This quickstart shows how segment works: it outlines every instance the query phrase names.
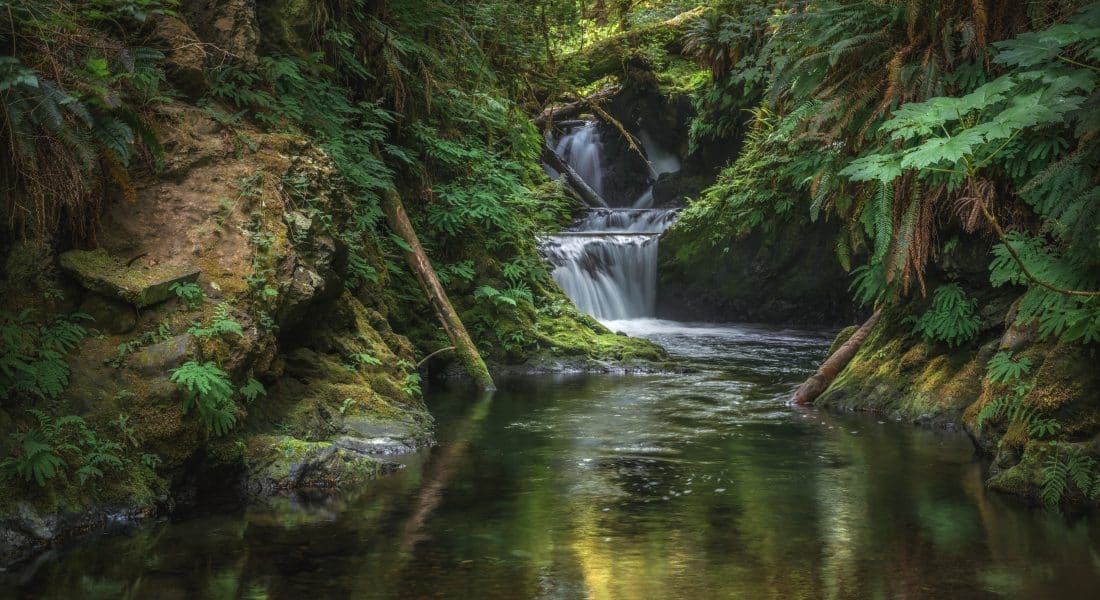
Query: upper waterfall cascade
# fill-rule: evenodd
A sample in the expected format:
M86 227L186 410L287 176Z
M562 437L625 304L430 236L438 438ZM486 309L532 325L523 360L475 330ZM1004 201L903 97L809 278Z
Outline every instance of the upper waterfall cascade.
M581 311L605 321L654 317L656 311L658 242L660 235L675 221L676 209L654 208L652 185L636 199L616 197L604 189L603 147L596 122L588 122L575 128L557 141L555 149L586 183L609 201L613 208L593 208L569 230L549 238L543 246L543 253L554 267L551 275ZM679 170L679 158L658 146L651 136L643 131L639 137L650 161L653 173L658 175Z

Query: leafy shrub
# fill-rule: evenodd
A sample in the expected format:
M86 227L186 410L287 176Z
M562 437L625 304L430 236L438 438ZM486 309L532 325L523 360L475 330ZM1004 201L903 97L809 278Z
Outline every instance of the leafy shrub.
M942 341L953 347L962 345L975 337L979 330L980 318L974 313L977 302L968 296L958 284L950 284L939 287L934 293L932 304L926 312L912 320L914 325L914 332L920 334L927 342Z

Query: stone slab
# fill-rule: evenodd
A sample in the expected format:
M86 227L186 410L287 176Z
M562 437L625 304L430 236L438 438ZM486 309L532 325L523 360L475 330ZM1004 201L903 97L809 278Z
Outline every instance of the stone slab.
M175 294L169 288L176 283L195 282L200 274L199 269L188 267L152 266L138 263L128 267L125 260L110 255L106 250L99 249L91 251L71 250L60 255L61 268L74 277L82 286L91 291L127 302L139 308L163 302Z

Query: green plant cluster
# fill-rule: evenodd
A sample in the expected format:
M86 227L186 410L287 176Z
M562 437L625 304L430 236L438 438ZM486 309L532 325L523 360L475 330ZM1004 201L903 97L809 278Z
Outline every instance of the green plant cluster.
M34 421L23 430L10 434L10 438L15 444L14 454L0 461L0 476L10 479L22 479L27 482L33 481L40 487L45 486L49 480L66 476L72 469L82 485L93 479L101 479L105 474L104 469L121 470L124 466L121 444L102 438L80 416L70 415L54 419L41 410L31 409L27 411Z
M51 399L57 397L68 386L69 372L66 355L89 334L87 330L79 321L91 320L89 316L79 313L56 318L48 324L40 325L33 321L31 309L26 309L18 314L0 311L0 400L15 400L20 398L39 399Z
M0 56L0 128L6 140L0 165L0 187L5 190L0 207L0 217L18 231L42 240L61 227L82 236L97 219L98 199L111 185L128 195L132 194L128 166L139 156L157 167L161 151L149 123L148 108L166 99L161 53L138 44L136 40L118 32L139 31L148 17L173 11L175 0L98 0L79 2L67 0L4 0L0 5L0 45L8 55Z
M730 0L691 26L684 45L714 77L697 92L702 107L695 137L729 136L741 116L751 114L742 154L684 214L677 227L692 230L715 247L750 230L766 230L791 219L829 219L837 222L837 259L853 276L853 294L863 303L896 303L915 290L927 295L931 276L949 286L959 284L948 265L962 238L993 246L987 283L994 287L1014 286L1023 296L1016 319L1038 325L1040 335L1084 344L1100 340L1100 222L1098 188L1100 109L1100 2L1029 3L1025 9L1011 3L928 0L889 3L860 0L811 0L793 3ZM961 317L939 331L930 314L917 333L954 344L971 335L973 320ZM948 298L937 291L932 301L946 307Z

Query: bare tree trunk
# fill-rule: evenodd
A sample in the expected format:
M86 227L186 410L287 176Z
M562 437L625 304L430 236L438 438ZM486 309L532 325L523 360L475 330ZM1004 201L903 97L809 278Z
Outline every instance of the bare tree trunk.
M818 370L797 389L792 398L793 403L802 405L811 403L822 394L836 377L848 364L856 354L879 319L881 311L875 311L860 327L856 332L830 356L822 363Z
M405 252L406 259L428 298L466 371L481 389L489 391L497 389L484 362L436 276L434 270L421 245L404 208L399 195L393 190L388 190L382 196L382 207L389 225L405 242L412 250Z
M608 207L606 201L581 178L569 164L548 145L544 145L544 158L549 165L560 173L569 185L585 203L592 207Z

